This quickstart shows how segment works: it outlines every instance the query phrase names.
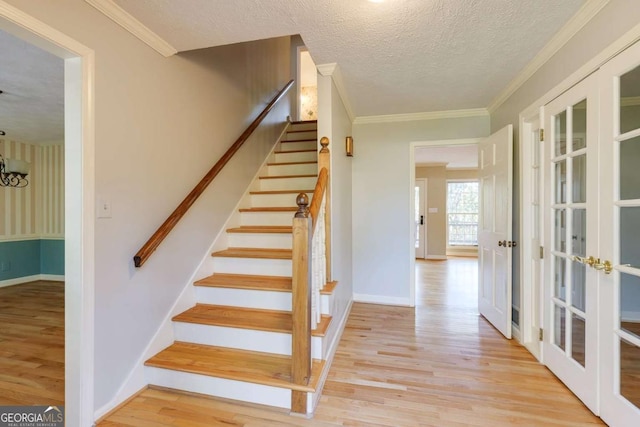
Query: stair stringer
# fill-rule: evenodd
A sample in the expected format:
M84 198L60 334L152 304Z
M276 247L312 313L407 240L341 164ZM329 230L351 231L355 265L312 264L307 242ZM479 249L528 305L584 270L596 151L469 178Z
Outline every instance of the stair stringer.
M275 161L275 152L281 147L281 143L291 125L290 121L283 129L272 148L259 168L242 196L229 217L212 242L208 250L204 253L200 263L184 286L182 291L171 308L167 313L157 330L124 382L111 401L95 411L94 415L97 420L138 392L150 383L145 372L144 362L155 354L172 344L175 340L175 335L172 318L195 305L197 301L193 283L213 273L211 253L216 250L226 247L227 234L226 229L240 225L240 216L239 209L250 205L250 192L259 189L256 185L259 181L259 177L265 174L268 169L267 163Z

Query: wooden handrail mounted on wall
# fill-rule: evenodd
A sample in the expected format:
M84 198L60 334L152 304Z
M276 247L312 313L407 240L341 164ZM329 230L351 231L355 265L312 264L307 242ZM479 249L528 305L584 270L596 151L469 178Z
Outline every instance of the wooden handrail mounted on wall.
M294 80L290 80L283 88L269 103L264 109L234 143L193 189L165 221L134 256L134 263L135 267L141 267L162 242L198 198L202 195L204 191L234 155L242 146L270 112L278 101L284 96L293 85Z

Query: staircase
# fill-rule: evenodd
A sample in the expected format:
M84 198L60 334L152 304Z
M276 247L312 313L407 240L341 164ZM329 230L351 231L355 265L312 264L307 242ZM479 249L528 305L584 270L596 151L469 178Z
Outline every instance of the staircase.
M291 380L292 322L292 219L297 209L296 196L303 191L311 198L318 174L317 159L317 122L293 122L271 155L261 174L251 186L236 216L235 224L226 230L226 249L212 252L213 274L194 283L197 305L173 317L174 343L146 361L145 373L149 384L213 396L290 409L292 390L309 393L307 413L311 413L319 395L327 354L326 334L332 321L330 309L335 282L327 284L321 296L322 317L312 335L312 374L308 385L294 384Z

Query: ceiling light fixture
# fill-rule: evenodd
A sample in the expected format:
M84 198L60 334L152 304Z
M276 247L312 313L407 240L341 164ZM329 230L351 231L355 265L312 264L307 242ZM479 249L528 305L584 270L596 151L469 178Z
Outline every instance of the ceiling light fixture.
M19 188L26 187L29 182L26 178L29 172L30 164L26 161L15 159L9 159L0 155L0 187L12 187Z

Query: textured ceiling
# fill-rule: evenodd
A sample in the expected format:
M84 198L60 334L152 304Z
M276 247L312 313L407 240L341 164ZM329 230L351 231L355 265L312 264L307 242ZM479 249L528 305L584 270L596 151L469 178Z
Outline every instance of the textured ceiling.
M478 149L477 145L464 145L462 146L449 146L421 147L415 148L415 163L417 166L426 165L445 165L449 169L465 169L478 167Z
M399 114L486 107L582 5L584 0L389 0L379 3L362 0L115 0L116 3L180 51L294 34L301 34L316 64L337 63L341 69L348 98L356 116Z
M6 136L0 138L36 143L42 142L59 141L64 139L64 64L63 60L0 30L0 52L2 52L2 60L0 66L0 88L3 92L0 96L0 130L6 131Z

